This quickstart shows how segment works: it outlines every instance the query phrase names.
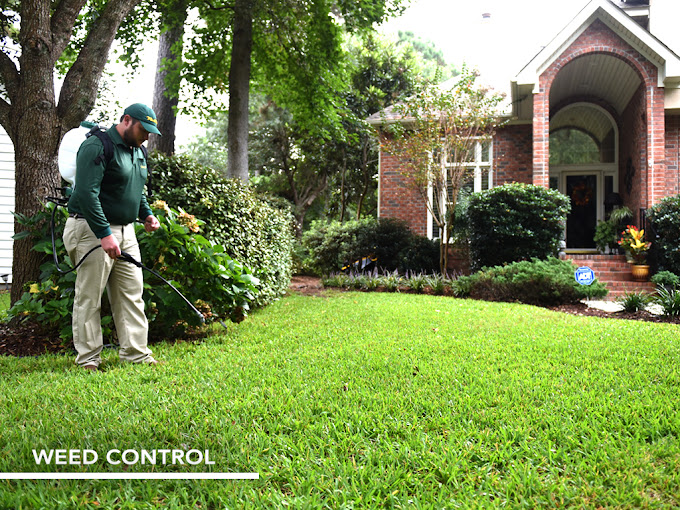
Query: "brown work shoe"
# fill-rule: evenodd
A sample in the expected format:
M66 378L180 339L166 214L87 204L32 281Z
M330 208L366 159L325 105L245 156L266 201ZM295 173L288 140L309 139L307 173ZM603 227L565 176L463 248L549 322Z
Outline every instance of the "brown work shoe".
M153 359L147 363L152 366L161 365L165 364L166 363L165 361Z
M88 364L86 365L82 365L82 368L88 371L93 372L97 372L98 370L98 369L97 365L92 364Z

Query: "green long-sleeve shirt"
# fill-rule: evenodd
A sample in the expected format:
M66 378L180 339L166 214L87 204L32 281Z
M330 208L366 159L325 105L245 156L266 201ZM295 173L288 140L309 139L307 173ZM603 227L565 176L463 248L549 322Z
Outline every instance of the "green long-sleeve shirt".
M114 126L107 131L113 143L113 156L107 168L103 162L95 164L94 160L104 153L102 142L95 136L91 136L84 141L80 147L77 156L75 186L68 205L69 212L83 216L98 239L111 235L110 225L123 225L131 223L138 218L143 221L152 213L143 190L147 177L147 163L141 148L132 148L125 144Z

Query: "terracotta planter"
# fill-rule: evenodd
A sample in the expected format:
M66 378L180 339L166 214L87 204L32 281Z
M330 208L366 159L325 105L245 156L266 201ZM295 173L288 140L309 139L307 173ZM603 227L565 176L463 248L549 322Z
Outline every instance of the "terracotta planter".
M647 281L649 277L649 265L644 265L632 264L631 266L632 276L633 280L638 281Z

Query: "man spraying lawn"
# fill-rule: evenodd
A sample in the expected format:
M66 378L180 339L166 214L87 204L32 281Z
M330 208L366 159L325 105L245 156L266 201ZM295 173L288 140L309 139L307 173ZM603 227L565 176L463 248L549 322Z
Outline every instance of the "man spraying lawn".
M148 322L144 312L142 269L120 260L121 250L138 260L141 258L134 227L135 219L142 221L147 232L153 232L159 228L159 222L153 215L144 192L148 172L145 153L141 147L151 132L160 135L155 114L148 106L137 103L126 108L119 124L115 125L100 136L89 136L78 149L74 191L68 202L69 217L64 230L63 241L72 261L80 260L94 247L100 245L103 250L95 250L84 260L77 273L72 321L74 345L77 352L76 363L87 370L96 371L100 363L103 340L100 319L101 300L104 289L107 288L120 345L119 356L121 360L137 363L157 364L148 345ZM102 136L109 136L112 147L111 158L107 159Z

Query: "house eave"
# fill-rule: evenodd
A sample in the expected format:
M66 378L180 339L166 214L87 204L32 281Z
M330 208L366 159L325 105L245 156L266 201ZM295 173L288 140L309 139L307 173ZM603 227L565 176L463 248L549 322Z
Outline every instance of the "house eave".
M597 18L601 21L658 68L658 86L663 87L675 83L680 75L680 58L662 42L628 16L624 11L607 0L591 0L557 36L534 57L518 74L513 81L513 91L522 86L531 86L534 93L538 92L539 77Z

